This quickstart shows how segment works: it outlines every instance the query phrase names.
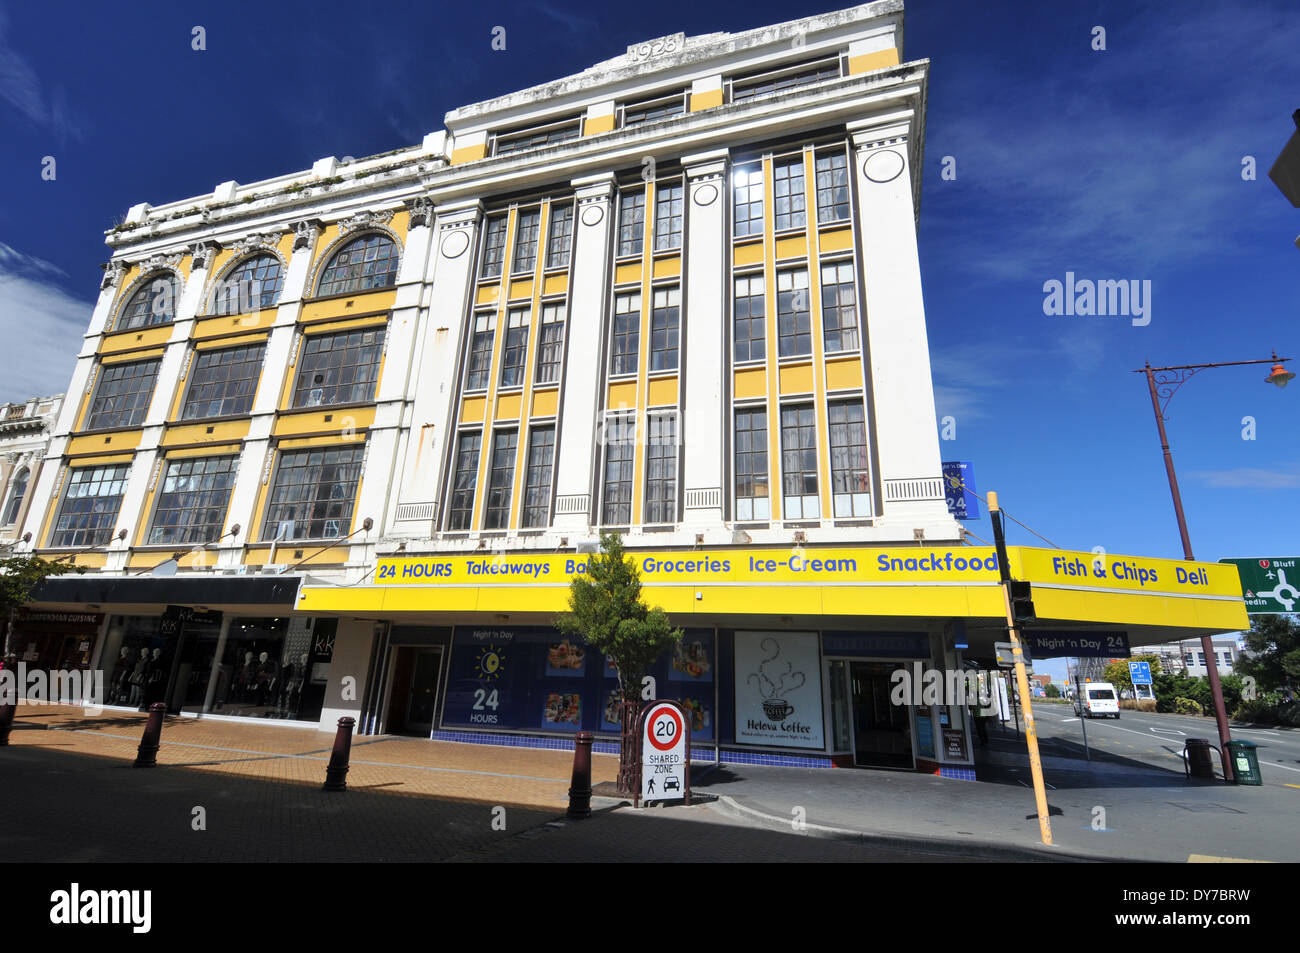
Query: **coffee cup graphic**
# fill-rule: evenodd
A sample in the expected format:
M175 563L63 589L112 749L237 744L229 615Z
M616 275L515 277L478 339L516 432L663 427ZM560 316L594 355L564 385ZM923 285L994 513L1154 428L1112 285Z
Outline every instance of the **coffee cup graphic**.
M764 711L768 718L777 721L782 721L794 713L794 707L783 699L777 698L764 700L762 704Z

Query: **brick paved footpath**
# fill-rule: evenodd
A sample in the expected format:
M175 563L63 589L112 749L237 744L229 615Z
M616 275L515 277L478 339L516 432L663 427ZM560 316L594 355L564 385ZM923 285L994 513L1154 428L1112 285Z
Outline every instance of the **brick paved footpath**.
M131 768L146 716L111 710L92 718L75 709L20 707L9 747L0 750L0 858L6 861L131 862L523 861L944 861L954 857L892 846L870 846L756 828L709 805L632 810L598 799L596 816L579 824L564 820L572 752L433 742L402 738L355 738L346 794L320 791L333 736L307 729L184 718L167 718L156 770ZM613 780L617 758L594 756L594 780ZM194 807L204 808L206 830L194 831ZM504 807L505 831L492 820Z

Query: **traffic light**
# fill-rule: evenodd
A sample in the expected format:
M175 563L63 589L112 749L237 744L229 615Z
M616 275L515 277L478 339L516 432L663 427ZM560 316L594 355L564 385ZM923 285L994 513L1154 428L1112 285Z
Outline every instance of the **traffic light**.
M1032 599L1031 583L1027 582L1014 581L1010 582L1011 590L1011 599L1013 620L1018 624L1036 620L1035 608Z

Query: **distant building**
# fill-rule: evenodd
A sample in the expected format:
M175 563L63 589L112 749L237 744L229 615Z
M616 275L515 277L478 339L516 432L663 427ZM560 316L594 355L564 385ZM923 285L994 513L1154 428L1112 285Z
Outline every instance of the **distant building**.
M63 403L63 394L57 396L32 398L24 402L0 405L0 521L0 553L8 552L21 538L21 528L31 502L31 489L38 479L49 441L53 424Z

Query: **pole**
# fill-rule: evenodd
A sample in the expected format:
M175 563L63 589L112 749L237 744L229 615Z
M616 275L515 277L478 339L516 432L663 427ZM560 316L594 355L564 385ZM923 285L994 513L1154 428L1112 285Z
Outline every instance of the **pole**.
M1146 362L1145 370L1176 515L1185 559L1189 561L1194 559L1180 494L1160 406L1152 367ZM1231 737L1219 676L1216 664L1210 664L1206 669L1214 703L1216 723L1222 750L1226 751ZM1214 660L1213 643L1211 635L1203 635L1200 640L1207 660ZM1234 782L1233 770L1228 759L1224 758L1225 783Z
M1086 719L1083 704L1084 700L1080 680L1078 661L1076 658L1075 678L1076 684L1076 705L1078 710L1084 742L1086 760L1090 761L1090 750L1087 738L1086 727Z
M1025 732L1042 843L1049 846L1053 844L1045 786L1022 646L1014 614L1011 591L1011 580L1005 543L1004 529L996 492L990 491L987 498L990 517L993 528L1008 628L1012 649L1017 686L1025 714Z

